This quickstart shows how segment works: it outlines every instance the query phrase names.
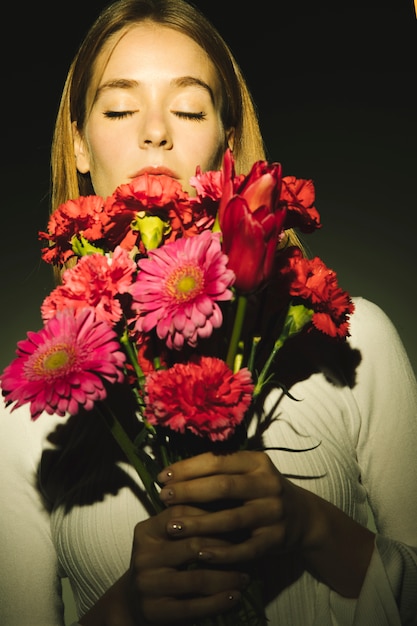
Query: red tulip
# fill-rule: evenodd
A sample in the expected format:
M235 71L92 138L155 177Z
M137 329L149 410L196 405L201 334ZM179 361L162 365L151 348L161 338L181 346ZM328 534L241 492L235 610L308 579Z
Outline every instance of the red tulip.
M229 258L228 267L234 271L236 278L234 285L238 292L246 294L255 290L268 278L271 272L276 248L281 236L286 213L286 203L280 203L282 171L280 163L256 162L247 176L235 176L232 152L226 151L223 167L223 193L219 207L219 222L223 240L222 248Z

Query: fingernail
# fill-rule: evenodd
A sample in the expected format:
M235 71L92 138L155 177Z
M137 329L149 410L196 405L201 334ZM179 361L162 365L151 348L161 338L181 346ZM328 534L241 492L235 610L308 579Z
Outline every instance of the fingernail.
M168 469L166 469L164 470L158 474L157 478L158 482L163 483L167 482L173 477L173 473L172 470Z
M180 533L184 530L184 526L182 522L176 521L172 521L168 523L167 528L168 533L171 534L175 535Z
M167 502L171 500L174 496L174 492L172 489L164 488L160 491L160 498L163 502Z
M227 599L231 602L239 601L241 597L240 593L238 592L228 593Z
M208 561L212 559L214 555L210 552L204 550L200 550L197 555L199 560L206 561Z

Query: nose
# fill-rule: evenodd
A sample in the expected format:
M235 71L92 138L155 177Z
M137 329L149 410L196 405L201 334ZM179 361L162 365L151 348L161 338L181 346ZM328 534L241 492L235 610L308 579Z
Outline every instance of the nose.
M140 130L139 144L142 149L158 148L162 148L166 150L172 148L172 137L167 123L163 115L158 112L149 112L144 115L142 126Z

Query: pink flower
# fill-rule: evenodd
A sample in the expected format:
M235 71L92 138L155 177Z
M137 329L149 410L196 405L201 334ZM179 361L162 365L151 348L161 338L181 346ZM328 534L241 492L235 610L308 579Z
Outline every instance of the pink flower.
M200 167L197 167L195 176L191 177L190 183L196 190L197 196L189 199L191 204L194 223L198 233L206 229L212 229L214 225L220 201L223 191L223 171L215 171L201 172Z
M187 430L198 436L207 437L213 441L223 441L230 437L241 422L250 405L254 386L248 368L243 368L234 374L221 359L210 357L202 357L196 360L185 363L178 363L169 369L156 371L148 375L145 387L145 416L151 424L168 428L183 433Z
M14 409L29 402L32 419L36 419L43 411L61 416L67 413L76 414L81 406L88 410L92 409L96 401L104 399L107 394L103 381L122 382L124 378L123 370L125 355L121 350L115 333L107 323L96 320L92 309L74 310L66 309L47 322L40 332L27 332L27 339L18 342L17 356L11 364L5 368L0 381L3 395L7 405L15 402Z
M195 188L199 198L209 198L216 202L221 199L223 191L223 171L221 170L205 172L202 172L200 167L197 167L195 176L191 177L190 184Z
M213 329L221 326L223 318L221 311L216 301L226 301L232 299L232 293L228 288L233 284L234 273L226 267L227 257L221 252L220 235L205 231L194 237L180 239L149 252L149 257L138 261L139 270L136 281L130 289L133 298L132 309L138 313L136 328L139 332L148 332L155 327L159 338L166 339L168 348L181 349L185 342L195 348L198 338L210 337Z
M96 319L106 321L111 324L117 323L122 316L123 312L118 295L127 292L131 284L133 274L136 269L136 265L129 257L126 251L118 247L111 258L98 254L83 256L74 267L65 271L63 275L63 284L55 288L45 299L41 307L41 313L44 321L54 316L56 312L65 308L78 308L95 307Z

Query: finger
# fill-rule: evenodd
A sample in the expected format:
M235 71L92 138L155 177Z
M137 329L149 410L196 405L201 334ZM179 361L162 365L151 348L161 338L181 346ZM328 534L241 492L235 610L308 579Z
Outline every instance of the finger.
M165 509L156 515L152 516L147 519L140 522L135 526L134 533L134 540L139 542L147 540L148 541L163 541L166 537L166 523L174 516L172 515L190 517L202 515L206 514L206 511L198 507L187 505L179 505L174 508L172 507Z
M160 499L167 505L183 503L205 503L220 500L248 500L270 496L279 496L282 492L283 481L280 474L275 470L265 472L257 471L249 473L223 473L195 478L191 480L167 483L160 492Z
M206 597L193 598L189 599L178 599L170 597L160 598L157 600L147 600L143 602L141 612L144 616L147 622L151 624L161 624L165 626L168 624L179 624L182 626L211 615L216 615L224 613L230 610L240 602L241 596L239 591L232 590L227 592L223 592Z
M236 589L242 589L246 587L249 581L249 576L243 572L232 570L207 568L206 563L197 563L184 570L165 568L151 570L135 578L136 585L139 593L147 597L153 596L158 597L169 596L174 597L189 596L207 596Z
M216 454L209 452L176 462L163 470L158 476L158 480L163 484L193 479L198 477L224 473L245 473L254 470L259 464L263 462L264 453L249 451L239 451L239 452L228 454Z
M257 532L248 537L246 540L236 543L231 543L225 546L219 544L211 546L201 550L198 555L198 559L202 562L209 563L211 567L217 564L227 565L232 563L235 568L237 563L247 563L261 558L266 555L279 554L287 551L288 547L285 543L285 529L284 525L275 525L257 529Z
M229 542L216 537L189 537L176 541L168 539L163 543L134 546L132 551L131 564L132 568L136 571L142 571L150 569L167 567L174 568L180 568L196 561L200 552L205 549L209 549L213 546L220 546L225 545Z
M179 537L180 541L173 541L173 535L167 532L167 528L172 529L175 536L175 529L182 530L175 520L182 519L193 520L199 517L207 516L207 512L195 507L180 505L169 508L157 515L137 524L135 528L131 559L132 565L138 571L148 568L163 567L180 567L195 560L196 556L203 546L222 543L221 539L212 537L194 536L189 533Z
M172 518L167 522L166 531L172 538L199 537L209 537L213 535L224 535L241 530L249 530L281 523L283 516L282 502L278 499L269 499L265 498L250 501L241 506L223 509L206 515L187 517L173 514ZM182 510L175 506L172 513L177 513Z

